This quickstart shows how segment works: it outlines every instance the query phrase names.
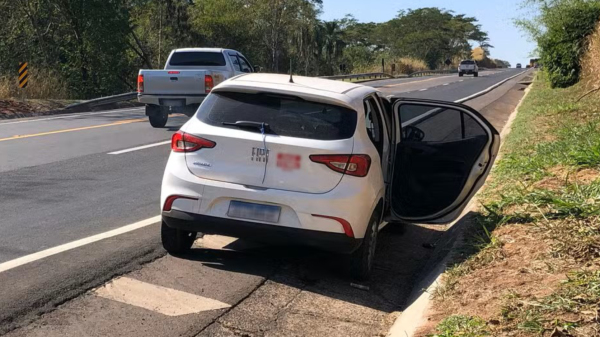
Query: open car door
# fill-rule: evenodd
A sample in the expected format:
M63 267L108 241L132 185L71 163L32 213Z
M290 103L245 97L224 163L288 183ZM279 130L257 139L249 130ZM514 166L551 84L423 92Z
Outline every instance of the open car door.
M386 217L388 221L415 223L443 224L451 222L457 218L473 196L484 183L497 155L500 144L500 136L493 126L475 110L465 105L448 102L421 99L391 98L393 135L391 157L392 170L387 180L386 200L388 213Z

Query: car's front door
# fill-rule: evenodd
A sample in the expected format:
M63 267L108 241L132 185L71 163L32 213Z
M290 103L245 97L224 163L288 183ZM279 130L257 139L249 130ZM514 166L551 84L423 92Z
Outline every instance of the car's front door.
M500 143L499 134L491 124L475 110L462 104L420 99L392 99L392 116L394 132L393 149L391 153L393 167L390 178L386 179L388 185L386 198L389 206L388 220L415 223L432 223L436 224L449 223L457 218L472 197L483 184L496 158Z

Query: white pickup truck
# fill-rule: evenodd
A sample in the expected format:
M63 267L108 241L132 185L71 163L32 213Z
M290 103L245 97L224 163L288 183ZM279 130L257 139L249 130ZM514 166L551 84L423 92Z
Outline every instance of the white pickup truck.
M474 77L478 77L478 75L479 69L477 64L476 61L472 60L464 60L459 63L458 71L459 77L461 77L465 74L473 74Z
M246 58L240 53L234 50L215 48L187 48L173 50L167 59L164 70L140 70L138 76L138 101L146 105L146 114L149 118L150 124L154 127L165 127L170 113L183 113L189 116L193 115L200 104L213 87L225 80L241 74L254 72L253 68Z

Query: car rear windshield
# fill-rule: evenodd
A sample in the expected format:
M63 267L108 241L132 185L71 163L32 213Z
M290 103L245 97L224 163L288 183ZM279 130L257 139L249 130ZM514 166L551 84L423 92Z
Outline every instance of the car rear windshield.
M218 52L175 52L171 57L169 64L172 66L225 66L226 62L224 57L222 53Z
M475 64L475 62L471 60L464 60L466 61L461 61L461 65L474 64Z
M269 124L269 133L284 136L322 140L329 140L346 139L353 136L357 121L357 113L353 110L338 106L308 101L290 96L286 96L264 93L254 94L230 92L211 93L205 100L198 111L197 116L203 122L214 126L234 128L238 127L222 123L235 123L239 121L262 123ZM245 129L249 131L256 131L249 129Z

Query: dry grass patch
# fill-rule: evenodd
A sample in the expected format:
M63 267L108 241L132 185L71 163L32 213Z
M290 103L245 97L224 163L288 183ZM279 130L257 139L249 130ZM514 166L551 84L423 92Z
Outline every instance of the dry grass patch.
M385 70L386 73L391 73L391 64L396 64L396 70L394 73L395 75L402 74L410 74L414 72L421 71L429 69L427 65L424 61L415 58L405 57L400 58L386 59ZM355 66L352 73L366 73L381 72L382 69L380 61L380 63L361 66Z
M38 69L30 66L28 86L22 89L18 87L18 80L16 70L14 75L0 76L0 99L51 99L53 100L68 99L69 95L65 82L55 73L51 71Z

